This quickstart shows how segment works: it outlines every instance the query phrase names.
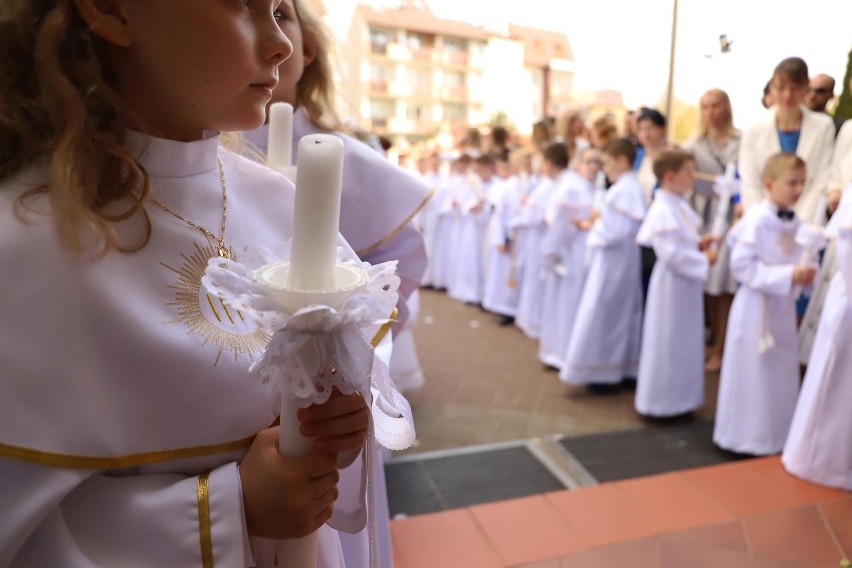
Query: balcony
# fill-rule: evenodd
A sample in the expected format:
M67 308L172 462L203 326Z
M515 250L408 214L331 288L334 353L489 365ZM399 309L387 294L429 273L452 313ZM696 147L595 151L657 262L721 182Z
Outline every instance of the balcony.
M388 43L387 56L394 61L408 61L412 59L412 54L408 46L397 42Z
M430 63L434 61L435 49L428 47L420 47L412 50L412 56L413 60L417 61L426 62L430 62Z
M370 88L371 94L388 94L388 82L385 80L371 80L370 84Z
M388 128L388 124L389 120L387 117L371 117L371 126L370 130L374 132L386 132Z
M469 62L469 53L465 51L452 50L448 50L447 55L447 63L450 65L467 66Z

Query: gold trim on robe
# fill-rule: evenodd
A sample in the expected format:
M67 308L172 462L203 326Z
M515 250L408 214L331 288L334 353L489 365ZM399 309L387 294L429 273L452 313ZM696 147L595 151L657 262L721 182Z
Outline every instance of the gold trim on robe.
M199 534L201 551L202 563L203 568L214 568L214 564L209 499L209 473L205 473L199 477L198 484L197 495L199 526Z
M393 238L417 215L433 196L437 190L433 187L427 194L418 206L407 216L405 220L392 230L387 235L371 245L359 250L355 251L358 256L362 257L367 254L373 252L385 244Z
M109 469L118 469L148 464L165 462L232 452L249 447L255 436L253 435L236 441L210 445L108 457L94 456L83 456L50 452L0 444L0 457L30 462L53 467L102 470Z

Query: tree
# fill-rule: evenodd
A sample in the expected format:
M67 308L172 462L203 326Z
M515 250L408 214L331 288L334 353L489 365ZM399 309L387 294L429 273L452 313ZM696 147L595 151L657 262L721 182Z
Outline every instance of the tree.
M846 71L843 82L843 89L836 108L835 111L835 116L845 120L848 119L852 119L852 85L849 84L852 82L852 49L850 49Z

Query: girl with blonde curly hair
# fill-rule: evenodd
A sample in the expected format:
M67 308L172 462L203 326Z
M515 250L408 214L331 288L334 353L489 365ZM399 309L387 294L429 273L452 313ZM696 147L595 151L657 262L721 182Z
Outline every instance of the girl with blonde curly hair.
M0 566L274 566L274 540L298 537L319 530L321 565L340 567L337 496L351 490L338 483L338 470L356 458L367 439L369 412L362 397L337 395L298 414L304 431L315 437L314 450L300 458L283 458L277 451L279 396L261 388L247 368L268 341L268 333L205 293L199 281L210 258L239 256L251 245L277 246L292 235L293 187L284 177L221 147L220 132L258 128L278 79L278 67L293 51L279 25L285 14L280 0L210 2L206 0L3 0L0 11L0 249L5 284L0 308L7 322L0 345L0 479L0 502L5 522L0 525Z

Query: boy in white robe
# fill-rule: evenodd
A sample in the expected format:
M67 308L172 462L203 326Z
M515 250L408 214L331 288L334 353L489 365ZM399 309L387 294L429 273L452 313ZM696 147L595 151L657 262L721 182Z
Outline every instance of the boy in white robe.
M518 300L518 285L512 278L514 255L514 232L510 226L510 221L517 215L520 208L520 186L516 176L512 176L508 157L499 157L496 163L496 172L500 189L490 193L493 200L493 212L488 226L487 239L487 256L483 302L483 307L490 312L500 315L500 325L508 325L514 321Z
M782 457L782 463L789 473L806 480L846 490L852 490L852 444L849 437L852 432L852 414L848 408L852 395L852 351L849 347L849 339L852 335L852 184L845 191L840 206L827 227L826 236L835 243L839 269L830 283L812 353Z
M701 218L684 198L694 185L694 161L690 154L677 150L664 150L656 158L653 165L654 173L661 185L637 235L636 243L653 248L657 258L651 277L645 310L635 404L637 412L645 416L670 417L692 412L704 404L704 328L703 287L710 266L717 258L717 253L708 246L711 239L700 239Z
M523 228L523 249L521 253L522 281L518 308L515 323L528 338L538 339L540 334L545 282L541 252L541 243L547 229L545 218L560 176L567 170L568 162L567 148L563 142L553 142L543 150L542 174L540 183L533 191L523 209L521 224Z
M589 385L593 392L605 393L624 379L637 377L642 316L642 289L639 245L634 241L646 211L643 190L632 168L636 150L628 140L618 139L607 144L603 150L603 168L613 185L607 192L603 209L580 227L592 227L586 244L592 251L592 258L560 377L564 383Z
M723 358L713 440L718 446L734 452L757 455L776 454L784 448L799 392L799 379L796 301L802 286L811 286L816 273L815 267L798 265L802 249L795 240L800 224L792 210L803 189L806 177L804 161L792 154L781 153L770 157L764 169L764 185L768 198L748 211L727 237L731 246L731 270L740 285L733 302L728 325L728 343Z
M562 365L582 292L586 271L585 260L587 231L579 228L575 222L588 219L591 214L594 195L594 182L602 164L601 154L596 148L587 148L580 153L575 170L570 170L561 178L547 215L548 228L542 243L541 251L547 272L544 299L545 310L543 314L539 347L539 360L545 365L559 370Z
M491 188L494 171L493 158L485 153L474 160L474 174L467 182L468 193L459 201L462 215L461 227L458 240L454 243L458 256L455 278L450 289L450 296L471 305L481 305L484 286L484 239L486 227L491 213L488 195Z

